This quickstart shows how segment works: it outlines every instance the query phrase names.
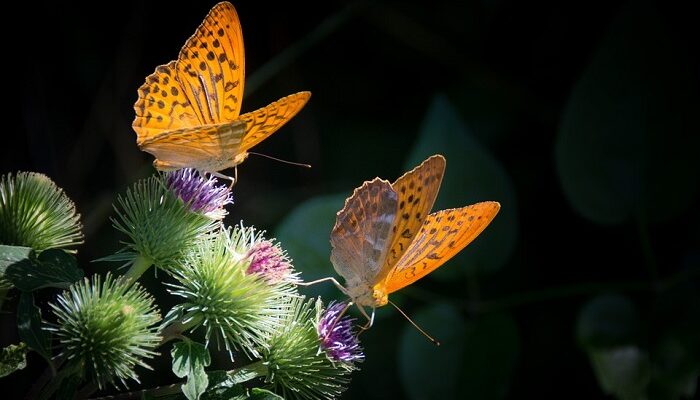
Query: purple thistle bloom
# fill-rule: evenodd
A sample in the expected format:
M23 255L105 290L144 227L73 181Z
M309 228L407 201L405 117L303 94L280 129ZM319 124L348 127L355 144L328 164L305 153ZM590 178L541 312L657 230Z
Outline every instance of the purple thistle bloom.
M207 179L198 173L193 169L186 168L167 174L166 183L169 189L186 204L188 204L191 211L200 213L208 216L214 219L222 219L226 214L224 207L227 204L233 203L231 192L225 185L220 186L216 186L217 180L212 177Z
M348 316L344 316L338 321L340 314L345 309L346 305L342 303L331 302L322 315L319 321L318 328L318 332L321 342L321 346L329 357L334 361L347 363L360 362L364 360L364 356L357 337L352 330L352 324L353 320Z
M292 266L282 249L277 245L268 240L263 240L254 244L248 251L247 256L250 260L250 264L247 270L247 274L258 274L264 277L270 283L274 284L289 278L292 276Z

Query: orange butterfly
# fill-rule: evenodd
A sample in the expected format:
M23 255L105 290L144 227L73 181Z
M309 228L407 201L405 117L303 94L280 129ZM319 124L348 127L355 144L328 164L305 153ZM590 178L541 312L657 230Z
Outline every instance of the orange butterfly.
M242 32L238 16L232 4L224 1L213 7L193 36L189 38L181 50L177 60L158 67L138 90L139 97L134 106L136 117L132 125L137 134L137 143L139 148L155 156L154 165L158 170L167 171L190 167L235 182L235 178L222 175L217 171L236 166L245 160L250 149L276 131L300 111L310 97L310 92L301 92L283 98L263 108L250 113L239 115L244 85L244 54Z
M358 305L368 321L367 329L372 324L374 309L389 303L388 295L420 279L439 267L459 252L471 242L488 226L500 209L499 202L483 202L461 208L449 209L429 214L437 195L444 174L445 160L442 155L434 155L393 183L379 178L366 182L347 199L343 209L338 212L330 240L332 246L331 261L337 273L345 278L345 288L332 278L323 278L332 281ZM373 309L371 318L362 307L369 307Z

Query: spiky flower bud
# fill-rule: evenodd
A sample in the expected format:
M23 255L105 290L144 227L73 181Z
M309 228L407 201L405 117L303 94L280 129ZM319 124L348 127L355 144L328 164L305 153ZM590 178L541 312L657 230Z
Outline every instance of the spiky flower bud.
M217 180L211 176L208 180L193 169L186 168L166 174L166 183L169 189L188 206L190 210L209 216L210 218L220 220L224 218L227 213L224 205L233 203L230 189L224 185L216 186Z
M122 279L114 279L109 273L103 283L99 276L94 276L91 283L87 278L74 284L58 298L57 304L50 304L57 321L53 324L47 325L46 329L52 331L58 338L61 345L61 354L67 358L68 362L83 366L87 378L96 383L102 388L108 383L116 386L119 382L126 387L128 378L138 381L138 376L134 368L138 365L150 369L144 360L158 354L153 351L161 339L156 325L161 319L150 295L137 284L132 286Z
M280 328L280 320L289 312L288 296L296 296L296 287L289 282L282 281L272 284L262 276L248 273L249 262L247 257L242 257L236 250L235 245L240 238L241 227L221 232L214 238L202 240L196 248L181 264L175 271L174 275L178 283L171 286L171 293L184 298L184 302L176 306L166 317L166 324L177 321L194 330L202 326L206 329L205 333L207 345L213 337L231 353L238 348L250 355L257 355L256 349L264 343L264 339Z
M106 260L117 260L131 262L137 260L144 269L153 264L157 267L170 272L182 257L194 247L200 238L208 235L221 226L219 222L200 212L192 211L190 205L183 202L173 190L168 189L160 176L155 176L136 183L132 188L128 189L124 197L119 197L117 202L119 207L114 207L119 217L112 220L115 228L126 234L129 238L124 249L114 256L107 257ZM132 278L144 272L140 270Z
M292 310L283 321L283 327L270 337L265 347L261 349L263 364L267 366L268 375L266 380L272 384L275 390L286 399L333 399L339 397L349 382L349 375L355 368L351 362L334 362L322 349L324 345L318 329L320 324L327 325L323 317L324 313L320 299L304 301L300 299L292 299Z
M83 237L81 232L80 215L76 213L75 205L59 187L45 175L31 172L20 172L15 175L10 174L4 175L0 179L0 244L30 247L38 251L53 248L61 248L72 247L82 243Z

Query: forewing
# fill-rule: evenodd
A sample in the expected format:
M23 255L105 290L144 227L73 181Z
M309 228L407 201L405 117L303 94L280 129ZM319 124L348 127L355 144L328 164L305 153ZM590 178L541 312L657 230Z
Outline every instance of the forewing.
M392 268L406 251L430 212L437 196L444 173L445 167L445 158L440 155L434 155L409 172L405 174L392 184L393 189L398 193L398 210L397 217L392 230L395 234L388 252L381 275L383 278L390 272Z
M134 106L136 117L131 125L137 134L137 143L140 144L145 141L164 132L201 125L202 122L186 97L175 70L176 61L172 61L168 64L157 67L154 73L148 76L145 82L138 90L138 98Z
M239 120L245 122L246 126L246 132L243 140L242 151L247 151L283 126L302 109L311 96L311 92L301 92L287 96L272 103L265 107L252 112L241 115Z
M178 78L181 82L186 96L189 100L203 125L234 121L239 116L244 85L244 52L242 32L238 16L233 6L226 1L216 5L208 14L193 36L189 38L180 53L177 63Z
M483 202L466 207L439 211L428 216L408 249L388 276L386 280L386 289L388 293L396 291L416 281L441 266L475 239L493 219L501 207L498 202Z
M392 238L392 226L396 217L397 203L397 196L390 183L379 178L365 182L362 186L356 189L351 197L347 199L344 208L337 213L336 223L331 234L331 260L337 272L351 285L361 283L365 283L371 286L375 281L386 256L387 250Z

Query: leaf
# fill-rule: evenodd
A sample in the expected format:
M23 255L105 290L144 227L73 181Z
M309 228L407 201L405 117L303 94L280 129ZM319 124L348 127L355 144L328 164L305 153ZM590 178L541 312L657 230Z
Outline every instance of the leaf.
M227 371L218 370L216 371L208 371L207 373L209 384L206 392L202 395L201 400L242 400L246 398L246 392L242 385L235 383L230 377Z
M52 287L66 289L75 282L83 278L83 272L77 265L76 259L71 255L60 249L50 249L44 251L35 259L25 258L7 267L6 273L6 277L14 286L23 291L28 292L47 287Z
M259 388L252 388L250 391L249 400L284 400L284 398L268 390Z
M182 385L182 391L189 400L198 400L208 386L208 377L205 371L205 367L209 366L211 362L210 355L208 351L204 345L189 340L185 340L175 343L171 353L173 361L172 366L172 370L175 375L180 378L187 378L187 382Z
M639 332L641 328L641 322L635 306L629 299L621 295L612 294L598 296L588 302L582 309L579 316L576 329L576 334L579 344L587 350L607 348L634 344L639 341Z
M437 96L433 101L427 113L421 128L420 134L404 166L404 170L408 171L433 154L443 154L447 161L446 170L438 197L433 211L448 208L464 206L482 201L493 200L501 203L501 210L489 227L471 244L456 257L431 275L445 280L477 272L490 272L501 268L508 260L514 248L517 238L518 221L515 191L512 181L499 161L476 141L445 96Z
M0 355L0 378L9 375L14 372L26 368L26 355L28 351L27 345L24 342L17 345L10 345L2 349L2 353Z
M436 347L423 337L407 323L400 340L399 365L399 373L406 393L410 399L457 399L461 398L478 399L501 398L505 396L514 369L519 347L517 328L510 316L500 315L487 316L475 321L465 322L460 314L451 305L441 304L422 309L415 316L416 323L441 342L441 347Z
M563 115L556 142L555 155L558 175L567 198L576 211L592 221L602 224L619 224L633 217L648 216L653 220L667 220L687 209L700 190L700 158L696 155L700 144L697 114L700 104L694 70L683 55L690 50L677 47L682 41L670 37L658 17L659 13L647 2L629 2L615 21L573 90Z
M316 197L306 201L293 210L278 226L275 232L276 237L292 259L297 270L301 271L304 281L310 281L331 276L338 277L330 261L330 233L335 223L336 213L342 209L345 199L352 193ZM304 292L311 297L321 296L325 298L333 298L338 296L338 292L331 283L324 282L310 287Z
M648 354L635 346L623 346L614 348L591 351L589 355L594 371L603 391L624 400L633 400L646 398L645 393L651 377L651 369Z
M40 309L34 305L34 298L32 294L28 292L22 292L20 296L17 308L17 319L19 338L32 350L36 352L45 358L51 369L55 371L55 368L51 359L50 344L50 336L47 331L42 329L41 314Z
M7 267L17 262L25 259L29 259L34 257L34 253L32 248L19 246L14 246L0 245L0 278L5 275Z

